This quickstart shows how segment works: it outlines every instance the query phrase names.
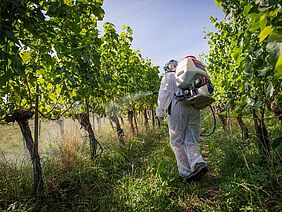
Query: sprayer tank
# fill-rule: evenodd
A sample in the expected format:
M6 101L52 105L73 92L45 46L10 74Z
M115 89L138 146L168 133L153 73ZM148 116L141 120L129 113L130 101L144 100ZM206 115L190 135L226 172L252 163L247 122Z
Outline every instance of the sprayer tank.
M201 62L200 62L193 56L187 56L180 61L178 65L175 73L177 86L183 89L187 88L195 79L198 75L208 76L206 71Z

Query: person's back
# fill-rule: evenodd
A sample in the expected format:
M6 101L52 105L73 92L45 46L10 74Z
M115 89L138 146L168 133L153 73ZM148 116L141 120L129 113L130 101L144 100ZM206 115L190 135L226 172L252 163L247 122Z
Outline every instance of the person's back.
M168 122L170 138L170 143L173 151L174 151L177 162L178 167L179 175L186 178L187 180L191 180L196 179L207 173L207 168L205 163L201 155L199 145L197 144L200 134L200 110L196 109L190 105L185 104L185 102L177 100L174 95L177 91L179 89L176 84L175 79L175 70L177 65L177 61L173 60L166 64L165 69L166 72L161 82L158 99L158 107L155 114L159 117L164 117L166 109L168 112Z

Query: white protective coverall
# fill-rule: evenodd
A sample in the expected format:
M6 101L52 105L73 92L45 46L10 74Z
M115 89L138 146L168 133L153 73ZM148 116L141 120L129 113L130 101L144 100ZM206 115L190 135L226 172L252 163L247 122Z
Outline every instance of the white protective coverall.
M185 102L176 100L174 94L178 88L175 81L175 72L167 72L163 77L161 82L160 89L158 95L158 106L155 114L159 117L165 117L165 112L171 103L171 110L168 116L168 121L170 140L170 144L175 154L176 159L178 167L179 175L183 177L188 177L194 169L195 164L200 163L205 163L200 152L200 149L197 141L200 135L200 110L196 109L189 105L185 104Z

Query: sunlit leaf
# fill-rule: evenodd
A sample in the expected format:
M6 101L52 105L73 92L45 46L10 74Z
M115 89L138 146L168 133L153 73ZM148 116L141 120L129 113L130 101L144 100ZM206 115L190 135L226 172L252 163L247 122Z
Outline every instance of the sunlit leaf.
M251 8L251 5L250 4L246 4L243 11L243 14L246 16L249 12Z
M260 32L259 37L259 42L260 42L264 41L267 37L272 31L272 26L268 26L266 27Z
M24 65L25 64L30 61L31 56L31 52L23 51L25 52L21 52L20 56L21 54L21 58Z
M222 0L215 0L215 3L219 8L222 4Z
M260 28L263 29L266 27L267 23L267 21L266 14L263 14L260 18L260 22L259 20L260 24Z
M63 0L65 4L69 5L73 5L73 0Z

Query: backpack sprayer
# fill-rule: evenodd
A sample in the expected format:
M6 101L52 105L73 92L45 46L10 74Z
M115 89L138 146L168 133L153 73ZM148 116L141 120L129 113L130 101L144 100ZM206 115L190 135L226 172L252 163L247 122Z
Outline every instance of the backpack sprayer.
M181 88L174 94L176 99L180 101L183 101L189 105L191 105L195 108L199 109L203 109L208 106L212 112L213 118L213 130L208 134L201 133L201 136L209 136L215 131L216 125L216 120L214 111L211 105L215 100L211 96L214 90L214 88L202 63L193 56L187 56L181 60L178 65L175 74L177 87Z
M194 56L187 56L179 62L178 66L177 66L175 75L176 79L176 85L180 88L175 94L175 98L180 101L184 101L188 104L198 109L202 109L210 105L214 100L211 96L214 90L214 88L202 63L197 60Z
M184 101L187 105L191 105L197 109L204 109L205 107L209 107L213 115L213 129L211 133L207 134L201 134L201 136L208 136L212 134L215 130L216 126L216 120L213 108L212 109L211 104L215 101L211 96L214 90L214 88L202 63L193 56L187 56L179 62L175 72L176 84L180 89L174 94L176 99L179 101Z

